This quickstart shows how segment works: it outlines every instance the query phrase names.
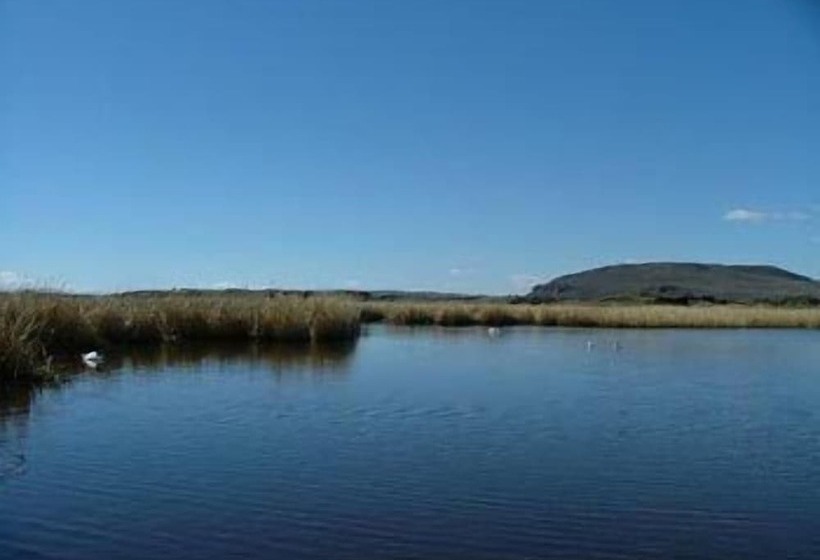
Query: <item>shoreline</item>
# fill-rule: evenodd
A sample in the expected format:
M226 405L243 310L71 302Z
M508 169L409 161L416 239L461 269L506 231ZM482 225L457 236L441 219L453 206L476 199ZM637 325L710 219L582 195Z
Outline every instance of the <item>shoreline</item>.
M302 345L329 342L356 342L363 325L379 323L400 326L473 327L497 327L512 326L659 329L738 329L757 328L780 329L820 329L820 307L790 307L767 305L715 304L696 306L623 303L547 303L543 304L458 301L370 302L341 297L316 297L214 294L198 295L168 293L154 297L113 295L81 296L48 293L21 292L0 294L0 386L41 383L59 375L57 364L68 359L79 359L80 353L123 345L244 342Z
M717 304L692 306L676 305L619 303L595 304L587 303L503 304L459 303L390 303L362 304L362 323L384 323L396 325L458 327L482 326L495 327L522 325L552 327L617 328L770 328L820 329L820 307L782 307L766 305Z

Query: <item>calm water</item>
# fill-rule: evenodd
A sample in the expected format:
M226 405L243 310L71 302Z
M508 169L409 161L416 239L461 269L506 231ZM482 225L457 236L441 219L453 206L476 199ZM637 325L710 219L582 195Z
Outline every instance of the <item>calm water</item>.
M714 558L727 559L820 558L820 332L783 331L590 331L511 329L495 340L482 331L391 331L376 328L354 347L279 352L249 348L163 352L112 359L110 371L80 377L57 389L6 396L0 416L0 558L118 559L139 558Z

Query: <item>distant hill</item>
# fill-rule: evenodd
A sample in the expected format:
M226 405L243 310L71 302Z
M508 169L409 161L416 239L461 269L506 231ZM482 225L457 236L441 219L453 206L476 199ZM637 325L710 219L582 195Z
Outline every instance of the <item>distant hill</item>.
M196 289L146 290L125 292L118 295L133 297L161 297L179 295L277 296L284 295L303 297L342 296L361 301L384 302L434 302L455 301L481 303L559 302L564 301L593 302L631 302L685 304L705 302L720 303L768 303L784 305L820 305L820 282L774 266L762 265L730 265L662 262L608 266L559 277L547 283L536 285L526 296L495 296L425 291L379 290L299 290L275 288L265 289L228 289L210 290Z
M718 303L736 302L741 303L763 302L805 304L820 304L820 283L808 277L799 275L774 266L728 265L688 263L647 263L608 266L559 277L547 283L535 286L524 299L537 302L570 301L638 300L671 303L713 302Z

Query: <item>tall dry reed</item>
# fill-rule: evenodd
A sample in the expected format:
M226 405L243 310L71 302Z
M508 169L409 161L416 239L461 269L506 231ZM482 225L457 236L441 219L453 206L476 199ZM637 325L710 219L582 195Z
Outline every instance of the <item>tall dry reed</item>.
M112 345L167 342L233 340L304 342L356 339L360 331L359 310L347 301L333 298L265 297L196 296L176 295L152 297L135 297L115 296L91 297L34 293L0 294L0 383L11 383L48 377L54 359L59 361L67 357L76 358L80 353Z
M391 303L365 303L362 314L364 321L382 320L395 325L486 326L525 325L617 328L820 328L820 308L792 308L765 306L724 305L702 306L557 304L533 305L520 304L442 303Z
M67 357L77 359L79 353L121 344L166 343L229 340L296 342L355 340L360 331L360 323L382 321L395 325L488 326L524 325L625 328L820 328L820 308L795 308L731 305L714 306L523 304L440 302L421 302L361 303L340 298L284 296L189 295L170 292L164 295L142 296L73 296L43 293L0 294L0 384L29 382L48 377L53 371L53 364Z

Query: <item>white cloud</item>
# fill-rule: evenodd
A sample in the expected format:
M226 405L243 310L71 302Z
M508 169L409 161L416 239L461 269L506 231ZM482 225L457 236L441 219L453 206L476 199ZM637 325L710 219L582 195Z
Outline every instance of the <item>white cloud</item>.
M743 208L729 210L722 218L727 221L751 223L760 223L768 221L776 221L780 222L787 221L793 222L806 221L812 218L812 214L801 211L786 211L768 212Z
M10 271L0 271L0 288L12 288L17 287L20 279L19 275L17 273Z
M476 270L469 268L453 267L448 270L449 276L456 277L460 277L469 275L473 274Z
M548 281L546 277L538 275L526 273L518 273L510 276L509 280L515 290L519 292L528 292L534 285Z
M727 221L757 223L765 221L768 217L767 213L745 209L733 209L724 214L723 219Z
M241 287L237 283L228 281L223 281L212 284L209 288L217 290L235 289Z
M35 283L33 279L23 274L12 271L0 271L0 290L12 290L30 288L34 287Z
M242 283L233 281L221 281L212 284L198 283L189 284L185 283L178 284L177 287L187 289L202 289L225 290L235 289L246 290L260 290L268 288L263 284L247 282Z

